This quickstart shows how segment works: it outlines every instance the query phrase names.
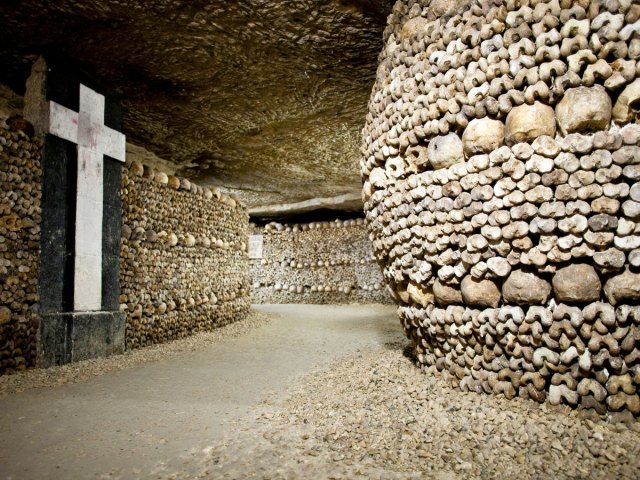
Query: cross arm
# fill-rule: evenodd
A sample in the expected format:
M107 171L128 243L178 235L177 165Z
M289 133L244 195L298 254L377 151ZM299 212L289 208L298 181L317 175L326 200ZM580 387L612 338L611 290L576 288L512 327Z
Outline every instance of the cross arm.
M77 144L78 142L78 113L54 102L50 100L49 105L49 133Z

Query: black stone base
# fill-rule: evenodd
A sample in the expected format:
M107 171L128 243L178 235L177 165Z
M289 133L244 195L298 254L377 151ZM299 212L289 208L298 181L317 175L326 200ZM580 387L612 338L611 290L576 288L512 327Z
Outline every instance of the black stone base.
M125 352L125 315L120 312L114 311L112 312L94 312L46 314L42 316L41 329L41 367L47 367L99 357L103 357Z

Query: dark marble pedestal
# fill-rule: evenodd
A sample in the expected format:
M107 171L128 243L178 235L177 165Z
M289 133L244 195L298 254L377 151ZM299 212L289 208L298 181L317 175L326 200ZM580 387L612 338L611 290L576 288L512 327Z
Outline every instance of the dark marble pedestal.
M126 322L124 313L116 311L109 312L80 312L44 314L42 318L41 328L42 366L46 367L122 353L125 349L125 330Z

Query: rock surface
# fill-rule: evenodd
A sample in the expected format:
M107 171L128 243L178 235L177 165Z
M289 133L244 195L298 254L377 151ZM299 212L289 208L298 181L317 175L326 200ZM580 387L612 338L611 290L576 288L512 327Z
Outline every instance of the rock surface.
M506 118L505 140L508 145L512 145L523 142L530 142L543 135L554 136L556 131L556 121L555 114L552 108L539 102L536 102L532 105L521 105L514 108L510 111Z
M450 286L439 281L441 280L435 280L433 287L433 293L435 297L435 301L440 305L445 306L449 305L462 304L463 302L462 293L459 287Z
M564 302L587 302L596 301L600 299L601 283L599 277L595 270L591 265L585 264L575 264L559 269L555 274L552 281L554 292L557 299Z
M611 278L605 283L604 292L609 302L613 305L615 305L624 300L634 302L640 299L640 274L634 273L627 269L622 273Z
M467 276L462 280L461 287L462 295L464 302L471 306L495 308L500 304L501 294L495 282L487 279L483 280L477 280L471 276Z
M537 274L520 270L512 271L504 283L502 289L503 298L505 302L514 303L518 305L541 305L546 303L551 292L551 285Z
M482 119L475 119L471 121L465 130L462 138L465 156L470 157L477 154L484 153L490 153L504 144L505 134L505 127L504 123L498 120L493 120L487 117Z
M449 133L451 134L436 137L429 143L427 156L433 169L437 169L446 168L464 160L462 139L454 133Z
M300 202L283 204L274 204L266 206L259 206L249 209L249 213L254 217L261 218L277 218L291 215L295 215L322 209L344 211L360 211L362 207L361 195L357 193L349 193L344 195L328 198L314 198Z
M620 93L612 111L613 120L619 124L624 124L630 122L633 118L637 116L640 111L640 77L633 82L625 87L625 89Z
M588 132L607 129L610 123L612 106L611 99L605 90L602 86L597 85L593 87L580 87L569 89L556 107L556 114L561 133L566 134L578 132Z
M234 2L215 1L200 3L184 0L170 0L147 6L135 0L112 2L91 2L30 0L25 2L0 4L0 56L3 65L0 81L21 93L32 59L25 56L52 50L61 57L81 63L99 74L104 83L118 90L123 100L123 123L128 139L170 162L180 176L186 176L205 186L223 186L239 196L250 207L289 203L359 192L360 184L356 167L362 124L381 46L381 34L392 3L386 0ZM330 131L332 142L324 141Z

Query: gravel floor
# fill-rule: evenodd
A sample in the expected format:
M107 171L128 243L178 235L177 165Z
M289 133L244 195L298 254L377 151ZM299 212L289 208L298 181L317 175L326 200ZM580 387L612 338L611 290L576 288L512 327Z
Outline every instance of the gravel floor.
M211 435L205 444L192 439L190 449L176 455L176 461L162 461L153 468L138 468L133 471L136 478L179 479L195 478L248 479L501 479L640 479L640 423L618 415L605 419L589 417L587 413L516 399L509 401L498 397L462 392L451 388L439 377L423 373L402 353L406 342L391 316L374 330L381 340L338 359L299 377L284 390L262 394L245 406L242 415L233 416L218 435ZM130 352L122 356L0 378L0 396L27 389L72 383L146 363L144 373L154 369L152 362L174 357L180 362L180 353L194 351L233 337L240 337L265 324L279 325L283 319L271 322L278 309L271 313L253 313L249 320L171 343ZM207 399L187 396L174 407L189 405L204 413L209 404L199 404ZM364 323L355 323L340 335L357 335L361 328L372 328ZM288 329L280 330L282 354L294 347L285 341ZM311 349L329 348L323 341L303 347L296 355ZM321 337L320 322L306 328L307 334ZM172 424L170 407L159 416L158 422ZM115 471L91 478L132 478ZM85 393L69 396L86 401ZM163 393L151 397L168 399ZM340 326L332 324L331 334ZM154 426L144 422L146 431ZM139 463L134 455L129 461Z
M324 478L508 479L640 479L640 423L588 418L584 413L518 399L512 400L457 391L438 378L422 373L402 353L403 343L397 342L382 348L371 348L303 378L297 388L284 403L267 399L258 415L258 425L238 425L236 435L202 452L195 452L185 463L199 463L201 474L195 478L258 478L263 479ZM178 474L165 473L165 478L194 478Z
M80 382L98 376L127 369L142 364L173 357L185 352L201 350L211 345L244 335L248 332L269 323L274 316L271 314L252 310L250 315L245 320L227 325L208 332L201 332L191 336L166 343L128 351L124 354L111 357L84 361L46 369L32 369L12 375L6 375L0 376L0 398L10 394L17 393L37 388L48 388Z

